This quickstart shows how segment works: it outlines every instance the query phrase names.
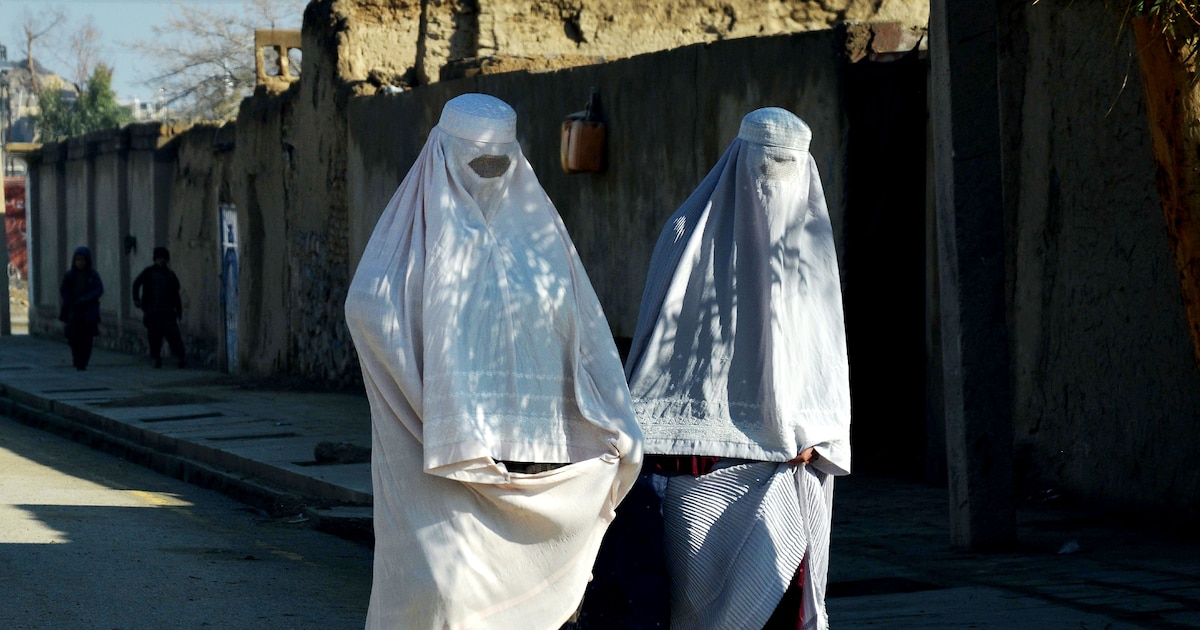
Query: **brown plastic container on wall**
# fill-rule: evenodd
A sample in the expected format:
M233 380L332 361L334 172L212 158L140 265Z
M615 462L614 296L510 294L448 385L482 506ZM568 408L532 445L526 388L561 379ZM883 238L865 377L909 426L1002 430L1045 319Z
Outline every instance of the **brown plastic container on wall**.
M572 113L562 122L560 156L563 170L567 173L600 172L605 168L606 129L600 115L599 91L593 88L585 111Z

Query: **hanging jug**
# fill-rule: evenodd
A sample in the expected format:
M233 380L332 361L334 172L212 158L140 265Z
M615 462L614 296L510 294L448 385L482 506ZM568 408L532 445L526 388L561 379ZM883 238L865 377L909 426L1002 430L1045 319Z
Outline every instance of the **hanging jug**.
M597 172L604 170L604 161L606 134L605 126L601 117L599 91L593 87L585 110L571 114L563 121L561 135L560 156L563 169L566 173Z

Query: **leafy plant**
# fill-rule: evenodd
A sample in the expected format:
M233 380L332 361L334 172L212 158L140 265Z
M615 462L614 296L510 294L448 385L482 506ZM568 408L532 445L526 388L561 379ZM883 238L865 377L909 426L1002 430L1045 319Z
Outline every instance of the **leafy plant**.
M128 109L117 103L115 94L111 86L112 70L103 64L98 64L87 81L86 89L73 100L64 96L64 91L60 89L44 89L39 96L39 113L36 119L36 127L40 136L46 140L83 134L93 131L114 128L131 121L132 117Z
M1155 17L1161 26L1161 31L1168 39L1177 52L1183 53L1184 62L1189 61L1196 55L1200 41L1200 1L1194 0L1131 0L1128 9L1128 14L1135 17Z

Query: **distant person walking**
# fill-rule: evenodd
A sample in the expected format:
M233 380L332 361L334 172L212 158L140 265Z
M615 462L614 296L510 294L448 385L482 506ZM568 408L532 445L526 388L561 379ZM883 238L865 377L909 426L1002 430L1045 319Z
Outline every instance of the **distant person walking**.
M73 364L76 369L82 371L86 369L92 352L94 337L98 334L99 314L99 300L105 290L99 274L93 269L92 255L89 248L82 246L75 249L71 267L64 276L60 288L61 306L60 319L65 325L65 333L72 351Z
M162 343L165 338L180 368L186 367L185 349L181 337L177 322L182 316L182 308L179 279L168 266L170 257L168 249L164 247L156 247L153 251L153 264L145 268L132 283L133 304L144 312L143 322L147 329L150 355L156 368L162 367L162 360L160 356Z

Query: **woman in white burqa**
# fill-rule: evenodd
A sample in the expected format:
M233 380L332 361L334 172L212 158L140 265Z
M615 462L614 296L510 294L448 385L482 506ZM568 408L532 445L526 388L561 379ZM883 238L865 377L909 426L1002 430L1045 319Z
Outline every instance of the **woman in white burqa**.
M626 371L647 455L647 469L664 495L662 509L673 628L713 628L828 627L824 604L832 498L832 477L849 473L849 383L840 283L831 225L817 168L808 149L812 131L801 119L781 108L764 108L744 117L737 137L699 187L670 218L654 250Z
M493 628L557 628L577 610L602 536L640 466L640 439L618 355L607 322L565 228L522 153L515 135L515 112L499 98L470 93L448 101L417 160L380 217L347 293L346 316L359 356L372 412L375 558L367 627L388 629Z

